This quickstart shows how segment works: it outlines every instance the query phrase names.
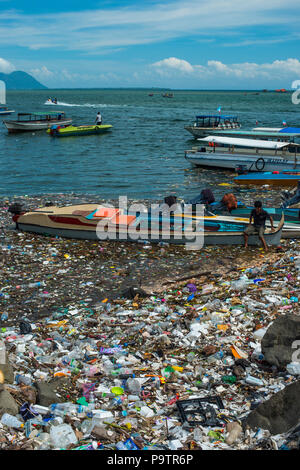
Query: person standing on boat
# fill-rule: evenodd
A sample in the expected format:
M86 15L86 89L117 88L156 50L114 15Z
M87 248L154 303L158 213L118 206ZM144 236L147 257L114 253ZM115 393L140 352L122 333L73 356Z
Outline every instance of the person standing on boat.
M101 125L102 123L102 117L100 113L101 112L98 112L96 117L95 124L97 125Z
M245 248L249 247L248 246L248 236L254 234L258 234L259 238L261 241L266 252L268 249L264 236L265 225L267 217L270 221L272 231L274 231L273 219L271 215L262 208L262 204L261 201L255 201L254 208L251 212L249 220L249 224L245 230L244 233L245 244ZM253 225L252 223L253 220Z

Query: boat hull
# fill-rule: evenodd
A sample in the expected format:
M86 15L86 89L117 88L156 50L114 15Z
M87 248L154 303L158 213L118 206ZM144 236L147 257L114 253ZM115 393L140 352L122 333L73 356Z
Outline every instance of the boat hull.
M265 172L261 173L255 173L244 175L240 175L234 179L234 182L240 185L245 185L249 186L253 185L257 186L258 185L270 185L276 187L290 187L297 186L298 182L300 179L300 171L296 172L291 171L290 174L288 172L277 174L269 173Z
M247 171L253 171L257 172L260 168L260 164L263 167L262 170L267 171L280 171L289 170L300 171L300 162L295 162L292 153L290 159L275 156L271 156L259 154L253 155L242 154L237 152L233 154L217 152L202 152L198 150L185 151L185 159L195 166L201 166L234 170L238 167L242 167Z
M39 209L37 211L25 213L15 217L17 229L27 232L31 232L46 235L86 240L100 240L137 242L137 240L147 240L153 243L163 242L188 245L192 249L198 249L205 245L243 245L244 241L243 231L218 231L213 225L214 219L217 227L219 221L217 217L209 217L207 222L211 222L211 226L203 230L206 220L202 218L196 219L197 229L189 229L179 230L181 214L177 215L179 224L172 230L158 228L149 230L147 223L134 226L134 221L126 226L114 222L112 226L110 220L104 220L104 224L108 224L106 228L101 231L97 230L99 219L95 220L92 212L97 210L98 205L80 205L61 208L55 206ZM274 232L267 229L265 235L266 242L270 245L278 245L281 239L284 220L284 215ZM250 235L249 240L249 245L260 245L261 243L257 235ZM187 223L191 218L186 217ZM147 221L147 216L143 218Z
M111 130L112 126L113 125L102 125L100 126L95 125L91 126L69 126L64 128L52 129L52 128L47 130L48 134L54 137L62 137L75 136L92 135L96 135L105 133Z
M28 121L21 122L23 121L3 121L9 133L33 132L47 129L54 125L68 125L72 123L72 119L64 119L66 120L37 121L33 121L27 122Z

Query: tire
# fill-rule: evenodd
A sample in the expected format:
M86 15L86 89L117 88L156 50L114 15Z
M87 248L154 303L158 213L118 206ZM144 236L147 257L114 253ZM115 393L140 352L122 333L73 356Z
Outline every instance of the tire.
M256 160L255 165L256 170L261 171L263 170L265 166L265 162L263 158L261 157Z

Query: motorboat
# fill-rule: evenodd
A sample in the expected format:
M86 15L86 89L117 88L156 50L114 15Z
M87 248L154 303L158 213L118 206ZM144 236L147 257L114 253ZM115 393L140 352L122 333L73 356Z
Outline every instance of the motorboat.
M97 134L102 134L107 132L111 130L113 126L111 125L84 125L78 126L68 125L62 126L57 124L51 126L51 128L47 130L48 134L53 137L58 137L79 136Z
M197 115L193 124L185 126L185 129L192 134L195 138L199 138L211 135L212 131L218 130L223 131L223 130L236 129L240 128L241 126L238 120L237 116L223 115Z
M27 211L17 204L8 209L13 215L13 220L16 224L17 230L45 235L88 240L96 240L129 241L136 242L140 240L156 243L163 242L179 244L190 244L191 248L202 245L235 245L244 243L243 231L246 225L246 219L235 220L231 217L213 215L206 217L180 211L172 213L152 212L148 209L144 212L128 211L122 208L113 208L104 206L100 204L85 204L61 207L57 206L49 206ZM265 233L266 242L271 245L279 245L284 223L284 214L274 232L268 227ZM261 244L257 235L250 235L249 244L254 245Z
M0 105L0 115L9 115L15 112L14 110L9 110L7 106Z
M297 185L300 180L300 171L284 170L286 171L253 172L241 174L234 178L234 182L240 185L244 185L248 186L253 185L255 186L268 185L276 187L293 187Z
M300 146L294 143L252 139L235 138L219 136L209 136L197 140L203 145L200 147L195 147L190 150L185 151L185 158L191 163L196 166L200 166L229 169L234 170L238 167L242 168L246 171L285 171L287 170L300 171Z
M35 131L44 130L49 128L55 124L60 125L67 125L72 123L72 119L67 118L64 112L59 111L57 112L52 112L22 113L18 113L17 120L5 120L3 121L9 133L16 133L29 131L33 132Z

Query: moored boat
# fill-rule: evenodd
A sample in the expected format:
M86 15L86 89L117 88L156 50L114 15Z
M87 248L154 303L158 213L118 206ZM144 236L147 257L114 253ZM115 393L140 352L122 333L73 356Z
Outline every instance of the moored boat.
M48 134L54 137L80 136L84 135L101 134L111 130L113 126L108 124L106 125L88 125L76 126L70 125L66 126L54 125L49 129L47 131Z
M246 171L284 171L289 170L300 171L300 146L294 143L263 140L235 138L218 136L209 136L202 139L197 139L202 143L202 147L192 149L185 152L185 158L191 163L196 166L200 166L213 167L236 170L239 166Z
M297 186L298 182L300 179L300 171L285 170L287 171L257 172L242 174L234 178L234 182L240 185L257 185L255 186L264 185L269 185L279 187L292 187Z
M159 214L154 215L148 211L144 213L127 212L119 208L114 209L95 204L81 204L83 205L61 207L55 206L44 207L33 211L25 211L20 208L9 208L18 229L23 231L68 238L91 240L101 239L127 241L148 240L154 243L164 242L180 244L190 244L191 248L202 245L235 245L244 243L243 233L245 226L245 221L228 221L224 217L220 218L216 216L205 217L195 217L191 214L187 215L180 213L166 216ZM279 245L284 223L284 214L274 232L267 228L264 237L269 245ZM255 245L260 243L258 235L250 235L248 244Z
M67 118L64 112L59 111L57 112L49 112L45 113L41 112L35 113L18 113L17 120L5 120L3 121L9 133L16 133L30 131L37 131L46 129L50 127L55 124L63 125L67 125L72 123L72 119Z
M217 115L198 115L195 119L194 123L190 125L185 126L185 129L189 132L196 138L204 137L211 134L211 131L217 130L224 131L222 130L237 129L241 127L241 126L238 120L237 116Z

